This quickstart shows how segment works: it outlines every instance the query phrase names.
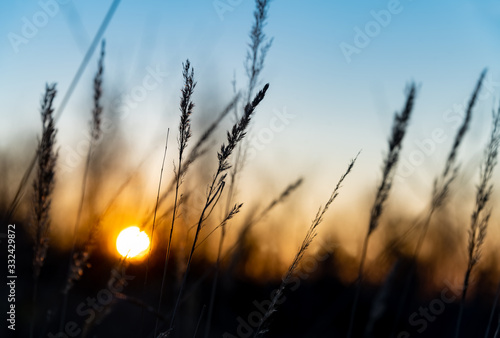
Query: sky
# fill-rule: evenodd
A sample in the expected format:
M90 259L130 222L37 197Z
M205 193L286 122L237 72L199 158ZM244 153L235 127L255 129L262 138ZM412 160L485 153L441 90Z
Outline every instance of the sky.
M415 109L400 166L399 181L416 201L428 195L433 176L442 166L463 109L482 70L488 68L485 85L461 156L466 168L473 167L489 132L490 112L500 94L500 3L496 1L449 0L441 1L408 0L368 1L319 1L273 0L270 7L266 35L274 39L265 62L260 85L270 82L268 95L257 111L249 138L253 153L246 176L263 191L278 191L300 175L306 176L308 198L303 204L314 209L325 200L350 159L361 150L356 177L350 184L359 189L348 189L346 201L363 197L368 187L375 186L394 112L403 106L406 85L415 80L419 87ZM104 35L106 42L104 88L111 97L131 96L152 72L157 75L157 81L122 119L128 142L141 154L153 148L159 161L167 127L176 132L182 62L189 58L194 67L197 84L194 98L196 105L192 118L195 132L203 129L203 124L224 107L233 95L232 80L236 80L237 88L245 88L247 81L244 64L254 4L252 0L229 0L139 1L123 0L119 5ZM0 98L1 102L0 149L10 149L14 140L32 143L39 130L39 101L46 83L56 82L59 93L55 106L60 103L112 1L70 1L42 0L38 1L0 1ZM92 77L96 70L98 51L96 51L58 123L62 159L67 149L75 149L86 133L92 101ZM113 99L108 99L105 111L117 102ZM141 159L140 155L130 157L133 162Z

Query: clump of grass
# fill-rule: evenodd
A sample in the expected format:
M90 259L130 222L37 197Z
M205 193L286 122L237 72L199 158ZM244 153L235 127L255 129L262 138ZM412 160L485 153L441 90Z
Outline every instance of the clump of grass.
M35 180L33 186L33 220L31 226L34 237L33 278L34 276L33 291L33 316L30 329L30 337L33 337L36 315L36 307L38 283L40 272L44 264L49 244L50 225L51 225L50 213L53 189L55 184L55 171L57 159L57 152L55 148L57 130L55 129L53 101L56 94L56 84L46 85L45 93L42 99L41 104L42 136L38 144L36 162L37 168Z
M263 336L268 330L263 328L263 326L273 313L277 311L278 301L282 296L287 286L290 282L304 255L317 234L317 228L322 221L325 214L338 195L343 182L353 168L359 154L349 163L346 171L340 178L338 182L325 205L319 209L306 234L295 256L284 277L283 277L281 285L275 293L270 305L265 314L261 318L253 336L255 338Z
M402 144L413 108L416 94L416 87L413 82L409 87L405 105L401 113L395 113L391 135L388 144L388 152L385 158L382 173L382 179L378 188L375 200L371 210L368 230L363 243L361 258L359 266L356 291L352 309L349 327L347 337L350 338L352 333L361 286L369 239L372 233L376 230L391 188L400 153L402 148Z
M469 286L470 277L473 269L480 259L482 246L486 237L488 224L491 214L491 209L487 209L493 189L492 177L494 169L498 161L498 150L500 143L500 107L498 111L493 113L493 125L489 141L484 152L484 156L483 161L480 167L480 175L479 184L476 189L476 200L474 209L471 216L470 227L468 233L468 263L464 279L458 318L457 317L455 337L459 338L461 323L466 296Z
M172 219L163 272L163 274L158 305L158 311L160 314L165 285L166 277L170 255L171 245L179 199L179 189L187 170L183 170L183 159L184 153L187 147L188 141L191 137L191 122L190 117L194 108L194 104L191 97L192 97L196 83L194 80L194 71L188 59L185 63L183 66L184 87L182 91L180 106L181 115L180 120L179 129L178 148L179 152L177 169L174 168L175 178L176 176L174 204L172 214ZM157 318L155 326L155 335L156 337L159 322Z
M172 315L169 330L173 329L176 315L182 296L184 288L186 284L193 256L201 229L206 218L211 213L218 202L224 188L227 175L227 170L231 167L229 159L238 144L245 137L247 129L256 108L264 98L269 86L267 83L262 90L256 95L253 101L245 106L244 113L240 120L233 126L230 132L227 132L227 143L223 144L217 154L218 162L217 169L209 186L207 191L205 204L203 208L198 221L194 238L187 263L186 268Z
M472 95L469 101L464 118L461 125L457 131L452 147L446 160L442 174L434 179L433 188L427 214L417 239L414 251L411 257L411 265L410 272L407 276L403 292L400 298L398 311L396 313L391 336L392 338L396 333L396 326L401 314L408 295L410 284L414 271L413 267L415 266L417 260L424 242L430 223L435 212L436 212L446 204L450 194L450 189L458 174L459 170L459 165L457 162L457 156L459 148L463 141L465 135L469 128L472 116L473 109L477 100L486 73L485 69L481 74L477 82Z

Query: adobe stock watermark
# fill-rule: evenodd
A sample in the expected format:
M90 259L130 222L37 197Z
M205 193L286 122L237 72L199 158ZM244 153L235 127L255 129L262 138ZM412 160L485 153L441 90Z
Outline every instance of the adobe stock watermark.
M47 26L51 19L58 15L60 11L60 5L68 4L71 0L41 0L37 2L39 10L34 13L30 16L23 16L21 19L21 28L17 33L11 32L7 33L7 37L13 50L17 54L20 50L20 46L28 44L33 39L36 37L40 30Z
M276 109L273 110L273 115L269 121L268 126L260 129L252 134L249 139L249 145L247 151L247 159L250 160L254 159L257 155L258 152L264 150L268 145L274 141L276 135L284 131L297 116L288 112L286 106L284 106L281 111Z
M139 107L141 103L147 99L151 92L159 88L164 81L168 74L157 65L155 68L149 66L145 69L146 73L143 77L141 82L133 87L128 91L120 95L113 103L113 107L117 112L120 120L124 120L130 115L131 111ZM113 120L105 116L101 117L101 129L102 133L99 139L95 142L91 137L89 131L85 129L81 131L82 137L75 147L71 147L66 145L62 146L60 150L58 164L58 170L62 173L67 173L71 172L85 161L90 145L94 146L101 143L105 135L110 133L117 128Z
M115 297L114 295L123 291L124 287L128 285L128 281L133 280L136 276L127 275L123 266L121 272L115 269L111 271L112 278L110 280L106 288L100 290L95 297L88 297L77 305L76 312L80 317L86 317L85 322L87 324L93 321L97 314L105 310L106 306L110 304ZM64 326L64 331L55 334L50 332L47 337L52 338L66 338L79 336L82 332L82 328L74 321L67 321Z
M255 300L252 303L255 309L255 310L249 313L246 319L238 316L236 320L238 324L236 331L236 336L226 331L223 335L223 338L245 338L252 337L259 324L266 312L267 312L278 292L278 289L274 289L267 299L261 301ZM309 255L304 256L299 267L287 285L287 290L293 292L299 289L302 282L310 277L319 267L321 262L323 262L329 258L338 245L326 246L324 242L319 241L319 245L325 254L317 257ZM286 302L287 298L284 294L276 301L277 306Z
M240 5L245 0L214 0L212 3L214 9L218 16L221 21L224 21L224 14L227 12L231 12Z
M420 306L419 309L411 314L408 319L409 324L414 327L419 336L428 328L429 324L435 322L441 314L443 314L446 309L447 305L452 303L460 297L463 286L461 285L452 285L447 279L443 283L447 286L442 289L439 297L434 299L429 302L428 306ZM402 331L398 333L397 338L410 338L411 336L410 332L406 331Z
M401 13L404 8L400 0L389 0L386 6L386 9L377 10L371 10L370 15L373 20L368 21L362 27L357 26L353 27L354 33L352 44L344 41L339 44L339 47L347 63L352 63L352 54L360 54L372 41L374 39L380 35L384 28L386 28L391 24L393 17ZM412 0L406 0L411 2Z
M429 137L422 140L414 140L416 148L401 157L396 176L397 180L403 180L408 178L413 175L418 167L424 164L426 159L433 155L440 146L449 139L449 135L441 128L434 128ZM456 104L442 113L442 117L445 123L449 124L451 132L455 132L463 122L470 98L465 96L463 102ZM483 82L483 88L478 96L476 104L482 101L492 98L494 94L500 87L500 82L496 81L491 73L488 73Z

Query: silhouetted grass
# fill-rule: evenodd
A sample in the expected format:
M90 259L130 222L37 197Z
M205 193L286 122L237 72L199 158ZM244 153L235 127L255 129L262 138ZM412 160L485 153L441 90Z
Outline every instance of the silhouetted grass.
M382 213L391 188L397 163L402 149L402 144L413 108L416 92L416 88L415 84L411 84L409 88L405 105L401 113L395 113L391 135L388 144L388 152L385 157L382 172L382 179L378 188L374 203L371 210L368 229L363 243L361 257L358 274L356 292L353 304L347 337L350 338L355 320L356 312L363 276L364 267L367 251L369 238L378 226L380 217Z
M471 216L470 227L468 234L468 262L466 272L464 278L462 294L458 316L456 324L456 330L455 337L458 338L460 334L461 322L463 314L463 310L469 285L470 277L473 269L480 259L482 247L486 237L487 229L491 214L491 210L487 209L493 190L493 182L492 184L493 171L497 164L498 160L498 149L500 142L500 107L497 112L493 114L493 124L490 138L485 150L484 155L483 162L481 163L479 184L476 189L476 193L475 206Z
M56 87L54 83L51 85L46 85L46 89L41 104L42 135L39 141L37 151L37 168L35 180L33 186L33 217L31 228L34 238L33 275L34 279L33 288L33 314L30 331L30 337L33 337L36 320L36 313L38 286L38 282L41 270L44 264L49 244L49 234L51 223L50 211L55 181L55 172L57 157L57 153L55 147L57 131L55 127L53 101L56 94Z

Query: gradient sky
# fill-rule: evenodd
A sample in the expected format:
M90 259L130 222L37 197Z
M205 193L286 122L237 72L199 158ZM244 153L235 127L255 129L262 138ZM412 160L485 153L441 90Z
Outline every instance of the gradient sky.
M356 183L375 185L393 114L403 106L405 86L415 80L420 88L403 159L408 161L412 151L419 151L416 142L429 138L436 129L443 130L445 141L435 143L436 147L405 183L417 194L426 193L436 169L441 167L457 126L457 106L468 99L480 73L487 66L489 70L485 90L463 150L465 161L473 159L476 152L480 152L489 128L490 108L500 92L500 5L498 1L448 0L444 1L402 0L395 5L393 1L318 1L274 0L271 4L266 34L274 39L261 78L272 85L255 118L253 132L258 136L271 122L277 111L295 116L286 127L272 135L272 140L261 147L252 163L249 178L268 173L269 186L279 189L299 175L309 176L308 192L314 192L310 203L316 206L323 201L350 159L362 148ZM191 0L177 1L137 1L123 0L106 32L105 89L111 94L127 93L142 81L148 69L158 67L169 75L125 120L124 124L131 141L149 145L155 141L160 152L166 127L176 130L182 62L188 57L195 68L197 85L193 123L196 131L209 113L219 111L231 98L233 73L240 89L246 86L246 78L243 66L254 4L252 0L232 1ZM23 20L31 21L42 9L40 4L52 1L0 1L0 97L1 103L0 146L5 147L15 138L32 139L39 128L38 112L39 102L45 82L57 82L60 94L55 105L60 102L111 2L93 0L62 3L52 18L15 51L9 38L14 34L22 36ZM91 105L91 80L96 68L97 55L94 56L59 122L61 144L74 144L85 133ZM348 62L341 49L342 43L354 46L358 29L364 31L375 20L372 11L379 13L393 7L398 8L370 39ZM230 10L220 13L214 8L217 3L233 3Z

